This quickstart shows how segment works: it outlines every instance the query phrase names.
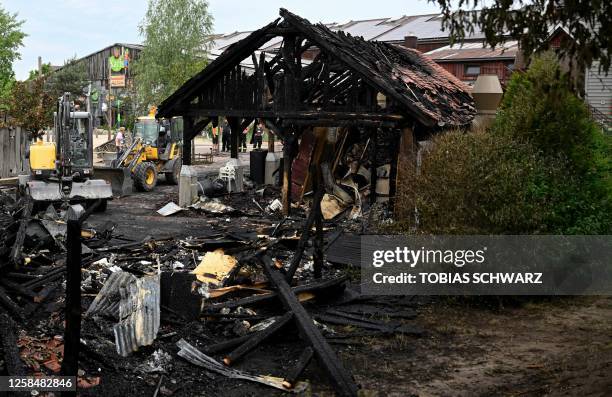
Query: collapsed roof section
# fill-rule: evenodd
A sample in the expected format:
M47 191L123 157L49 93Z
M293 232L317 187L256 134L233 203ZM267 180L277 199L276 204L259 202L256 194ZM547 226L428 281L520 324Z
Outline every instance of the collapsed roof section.
M392 120L397 123L416 122L426 127L463 126L470 123L475 113L474 103L467 86L418 51L387 43L372 41L331 30L322 24L315 25L282 8L280 14L283 20L277 20L258 30L232 45L206 68L187 82L160 105L158 112L159 117L229 115L239 117L272 117L286 119L314 118L377 120ZM257 59L256 52L261 45L278 36L284 37L281 50L271 59L261 56ZM315 47L319 53L311 63L303 65L302 54ZM256 72L249 76L239 64L250 57Z

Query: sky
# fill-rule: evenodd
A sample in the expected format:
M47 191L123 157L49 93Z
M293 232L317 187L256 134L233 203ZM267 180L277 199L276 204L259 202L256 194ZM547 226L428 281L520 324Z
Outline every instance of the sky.
M18 18L25 21L22 29L29 35L24 41L24 47L20 49L21 59L14 64L15 75L19 80L27 78L28 71L36 68L38 56L54 65L62 65L65 60L74 56L81 57L97 51L115 43L141 43L142 39L138 33L138 26L146 12L147 0L107 0L103 1L85 0L0 0L0 7L12 13L18 13ZM214 33L225 33L257 29L278 17L278 9L283 7L313 22L340 23L358 19L368 19L434 13L438 11L437 6L424 0L263 0L256 1L246 0L209 0L209 7L214 19Z

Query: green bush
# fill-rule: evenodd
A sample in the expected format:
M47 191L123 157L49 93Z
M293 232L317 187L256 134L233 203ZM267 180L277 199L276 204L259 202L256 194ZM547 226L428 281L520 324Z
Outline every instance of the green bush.
M514 141L506 137L500 137L484 132L468 133L452 132L434 137L432 149L424 155L419 176L413 171L402 174L407 178L402 184L403 188L400 202L408 202L412 204L401 208L417 208L418 228L421 232L439 234L518 234L547 232L550 224L558 222L550 204L563 200L555 187L566 183L567 179L562 171L566 165L562 159L544 161L531 145ZM402 219L409 219L409 214L404 212ZM406 228L407 222L400 222L400 227Z
M612 231L611 143L590 119L583 103L573 95L566 80L555 61L549 55L535 60L526 73L513 75L494 123L489 131L468 133L452 132L434 137L432 148L424 155L419 176L414 170L405 171L398 207L405 209L398 223L400 229L412 228L418 218L417 230L424 233L452 234L606 234Z

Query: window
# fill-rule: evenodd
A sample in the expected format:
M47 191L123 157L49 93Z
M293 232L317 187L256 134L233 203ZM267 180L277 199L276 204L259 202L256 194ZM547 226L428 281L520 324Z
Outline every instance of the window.
M466 65L465 68L465 75L472 76L476 76L480 74L480 65Z

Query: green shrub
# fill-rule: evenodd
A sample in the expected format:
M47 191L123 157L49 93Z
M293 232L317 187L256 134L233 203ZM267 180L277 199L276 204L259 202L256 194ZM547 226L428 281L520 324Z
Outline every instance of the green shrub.
M424 155L420 175L412 170L404 172L397 206L404 209L400 216L399 228L405 230L414 226L418 218L418 230L423 233L478 234L604 234L612 232L612 167L610 138L603 135L589 117L585 105L573 95L556 62L547 55L534 61L527 73L514 75L505 94L500 110L490 131L465 133L455 131L433 138L433 147Z
M402 173L406 179L402 184L400 202L411 204L398 206L402 208L417 208L420 232L439 234L509 234L542 233L549 231L549 225L559 223L558 215L551 207L551 203L563 201L558 187L568 182L562 171L566 164L562 158L544 160L530 145L484 132L472 133L452 132L434 137L432 149L424 155L419 176L414 171ZM402 219L410 219L409 211L403 214ZM400 227L406 228L410 222L400 222Z

